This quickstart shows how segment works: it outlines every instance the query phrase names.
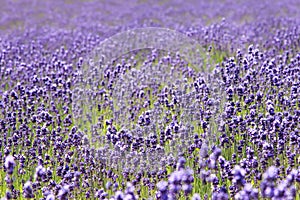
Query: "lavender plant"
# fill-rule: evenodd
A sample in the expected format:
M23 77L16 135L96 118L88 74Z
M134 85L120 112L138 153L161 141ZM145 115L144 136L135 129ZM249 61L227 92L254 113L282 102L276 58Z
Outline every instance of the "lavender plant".
M131 1L125 4L115 1L103 2L74 0L70 1L26 1L2 1L0 8L0 189L0 197L7 199L163 199L300 199L300 138L299 131L300 101L299 91L300 41L298 2L292 0L286 1L220 2L188 1ZM144 30L142 37L132 30ZM156 34L144 31L151 30L161 30Z

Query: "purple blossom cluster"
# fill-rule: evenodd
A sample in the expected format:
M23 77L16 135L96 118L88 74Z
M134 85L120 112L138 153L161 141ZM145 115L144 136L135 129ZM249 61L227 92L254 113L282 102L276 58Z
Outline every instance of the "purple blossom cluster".
M300 48L299 6L297 1L269 1L241 2L195 1L188 2L174 1L131 1L125 6L116 1L103 2L89 1L8 1L1 2L0 11L0 195L4 199L103 199L118 200L159 199L163 200L182 199L212 199L216 200L237 199L300 199L300 192L300 92ZM120 31L149 26L171 28L198 42L204 51L199 54L200 65L191 62L184 57L190 51L195 53L197 49L188 49L184 52L173 52L162 49L135 49L105 64L102 57L94 57L93 51L107 38ZM112 45L112 55L119 44ZM124 48L129 48L125 41Z

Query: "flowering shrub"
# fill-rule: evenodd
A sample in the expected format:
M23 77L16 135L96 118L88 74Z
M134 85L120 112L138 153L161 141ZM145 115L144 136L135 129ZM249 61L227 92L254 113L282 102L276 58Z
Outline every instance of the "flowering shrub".
M218 2L142 1L131 1L124 5L117 1L100 2L92 1L25 1L1 1L0 39L0 196L4 199L161 199L300 199L300 139L299 128L300 106L300 51L299 6L297 1ZM131 30L147 31L140 35Z

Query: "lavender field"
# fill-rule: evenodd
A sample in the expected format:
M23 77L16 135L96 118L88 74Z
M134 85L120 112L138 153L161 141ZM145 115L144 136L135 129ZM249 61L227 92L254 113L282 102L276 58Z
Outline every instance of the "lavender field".
M269 199L276 200L300 200L300 0L279 1L205 0L131 0L127 1L117 0L2 0L0 4L0 199L36 199L47 200L62 199L153 200L201 199L224 200L230 199L243 200Z

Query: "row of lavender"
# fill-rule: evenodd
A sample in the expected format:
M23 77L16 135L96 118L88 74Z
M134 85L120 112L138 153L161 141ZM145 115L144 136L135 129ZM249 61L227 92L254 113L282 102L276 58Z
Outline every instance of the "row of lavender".
M51 9L47 10L45 4L38 3L24 4L16 2L16 6L8 4L2 7L10 15L2 21L6 27L16 25L22 29L1 30L0 72L1 76L0 101L1 196L5 198L78 199L90 198L111 199L183 199L187 198L202 199L259 199L263 197L277 199L299 199L300 176L299 161L300 150L299 119L300 114L299 79L300 56L299 51L300 33L298 20L274 16L272 11L284 6L277 2L263 13L247 14L243 16L253 18L251 22L238 25L233 17L241 18L243 11L260 9L252 5L240 5L239 13L206 27L199 18L206 14L209 20L214 20L218 14L225 12L229 7L222 7L218 2L198 5L198 9L205 7L203 14L193 5L178 6L171 9L161 10L156 6L136 2L131 5L137 12L127 13L126 9L120 12L120 5L109 4L103 9L103 4L88 2L64 3L60 5L49 4ZM197 40L207 51L206 65L213 67L212 78L218 80L217 85L212 85L201 78L201 74L190 68L181 56L172 52L158 52L154 51L136 52L119 59L107 67L105 74L100 75L94 70L88 80L81 80L87 87L96 86L90 97L96 103L79 111L71 104L77 99L75 86L80 76L78 72L89 63L84 59L106 37L115 32L132 28L152 25L174 28ZM226 101L218 110L214 106L224 99L211 95L217 87L226 92ZM148 86L142 80L132 87L132 73L146 81ZM297 6L292 3L284 5L291 14ZM164 77L160 72L162 64L171 76ZM117 80L129 74L120 87ZM36 6L38 12L31 15L29 9ZM151 7L148 15L142 15L144 9ZM78 118L74 113L83 112L84 118ZM179 95L188 91L191 95L184 98ZM115 18L110 19L109 11L116 14ZM216 122L211 121L212 116L219 116ZM164 6L168 8L173 3L165 2ZM54 22L50 27L42 23ZM192 10L193 14L189 16L186 11ZM109 22L118 24L117 29ZM131 98L124 101L123 95ZM149 17L157 20L147 21ZM117 113L115 107L121 107ZM189 106L189 112L183 112ZM91 12L83 12L85 8ZM157 80L163 81L157 85ZM123 108L120 102L127 106Z

